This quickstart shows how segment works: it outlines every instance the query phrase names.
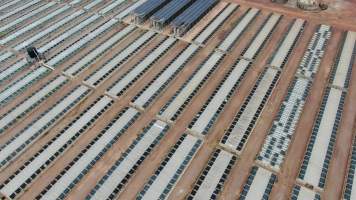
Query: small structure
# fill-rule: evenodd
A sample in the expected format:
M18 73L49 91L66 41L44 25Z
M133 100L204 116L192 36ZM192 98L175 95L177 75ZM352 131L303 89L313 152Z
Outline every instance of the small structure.
M26 49L27 51L27 53L30 59L33 60L39 61L45 59L44 55L38 52L38 49L37 51L36 47L31 46Z
M319 9L319 4L318 0L297 0L297 6L302 9L305 10L307 10L311 11Z

